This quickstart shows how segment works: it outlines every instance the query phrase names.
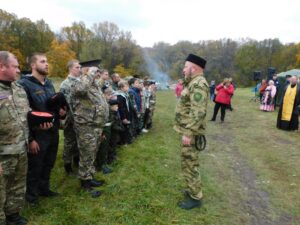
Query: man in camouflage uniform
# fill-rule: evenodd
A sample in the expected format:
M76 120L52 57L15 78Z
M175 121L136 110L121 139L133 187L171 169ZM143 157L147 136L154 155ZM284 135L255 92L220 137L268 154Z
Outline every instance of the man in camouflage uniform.
M108 82L109 77L109 73L107 69L100 69L102 70L97 69L97 72L100 77L98 80L97 84L99 85L100 89L104 87L102 86L107 86L108 88L109 84L109 80Z
M74 125L77 141L80 159L79 162L79 169L78 173L82 188L90 193L92 197L98 197L101 195L100 191L95 190L92 188L100 186L104 183L95 179L94 180L95 168L94 164L96 156L100 143L100 139L102 134L102 130L105 123L105 118L108 106L97 83L97 68L91 67L86 75L81 76L80 80L76 80L71 87L71 98L73 98L74 105L72 109L74 118Z
M76 135L74 129L74 122L72 110L74 103L73 104L73 99L71 97L71 88L72 84L80 79L79 77L81 73L80 71L81 67L78 60L72 60L68 62L67 67L69 71L69 74L67 78L61 83L60 90L64 95L67 101L69 106L69 110L66 117L64 125L64 148L63 155L64 167L67 174L71 174L73 172L72 167L72 162L74 159L78 159L79 155L77 146Z
M119 90L118 87L118 82L121 80L119 74L117 73L113 73L111 76L112 81L112 85L111 85L113 90L115 91Z
M206 126L205 121L208 99L208 94L209 90L207 82L203 75L203 71L206 61L200 57L191 54L187 57L183 71L185 78L185 85L176 109L175 124L174 128L182 137L181 160L183 176L187 184L186 199L178 204L180 208L189 210L196 207L200 207L202 202L202 194L201 181L199 169L199 152L195 145L195 137L199 135L204 135Z
M27 114L30 109L26 93L20 85L14 82L17 77L17 73L19 73L18 62L14 55L5 51L0 51L0 135L0 164L3 170L0 176L0 224L5 224L5 220L7 225L16 224L27 224L27 220L19 215L19 213L23 205L25 194L27 166L27 153L28 135Z

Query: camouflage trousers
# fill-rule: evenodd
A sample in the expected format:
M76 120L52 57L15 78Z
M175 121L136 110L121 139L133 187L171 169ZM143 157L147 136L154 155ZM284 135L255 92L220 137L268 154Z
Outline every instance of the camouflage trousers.
M200 172L200 167L199 169L200 163L200 152L195 148L194 141L194 136L192 139L192 145L190 146L182 146L181 149L181 160L182 174L187 186L186 189L191 197L194 199L199 200L202 198L202 188Z
M65 164L72 163L73 156L74 157L79 156L77 144L76 135L74 128L74 123L72 122L66 122L64 129L64 147L63 156L63 160Z
M0 162L2 165L3 170L3 174L0 178L0 224L5 224L5 215L9 215L20 212L23 206L24 202L26 186L27 161L27 153L25 150L23 153L11 155L0 155Z
M96 173L95 166L95 161L97 152L99 148L101 138L102 130L94 125L90 125L75 123L74 125L76 134L77 142L79 153L79 161L78 176L80 180L88 180L93 179L94 174Z

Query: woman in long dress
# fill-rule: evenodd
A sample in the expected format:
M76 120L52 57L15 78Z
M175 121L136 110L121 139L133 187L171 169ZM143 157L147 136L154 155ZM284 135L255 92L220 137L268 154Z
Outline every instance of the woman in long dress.
M265 111L274 111L275 100L276 90L277 92L276 87L273 80L270 80L268 83L268 85L264 92L263 96L261 101L260 110Z

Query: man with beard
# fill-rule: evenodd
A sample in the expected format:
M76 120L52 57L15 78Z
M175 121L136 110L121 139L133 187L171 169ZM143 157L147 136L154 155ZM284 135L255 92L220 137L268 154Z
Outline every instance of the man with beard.
M22 208L24 201L26 180L27 160L28 126L26 117L29 110L30 110L26 94L22 87L14 82L17 78L17 73L20 73L18 61L14 55L6 51L0 51L0 135L0 224L5 224L9 225L16 224L22 225L27 224L27 220L19 214Z
M50 125L48 130L42 130L38 129L31 124L29 124L30 133L29 134L29 142L28 165L26 199L29 203L35 204L38 203L39 196L50 197L57 196L58 193L50 190L50 177L51 171L54 166L56 159L58 147L59 135L58 131L59 127L59 118L65 115L65 109L59 108L54 109L49 107L49 99L55 95L55 90L51 81L47 79L48 71L48 64L46 56L41 53L34 53L30 58L29 62L32 70L32 75L23 77L19 82L25 89L32 110L42 112L51 112L54 116L54 121Z
M185 191L185 200L179 203L180 208L188 210L197 207L201 207L202 201L202 188L199 167L200 166L199 151L200 147L197 145L199 138L202 138L205 133L206 126L205 121L207 110L209 87L207 82L204 77L203 72L206 62L202 57L191 54L187 57L183 71L185 77L184 88L181 94L181 96L177 104L174 129L182 136L181 158L182 172L184 178L186 182L187 189Z
M299 110L298 107L300 103L300 86L298 82L298 78L296 76L292 76L290 79L290 84L286 86L283 92L283 96L281 105L278 113L277 124L277 128L284 130L294 130L294 131L298 130L299 122L298 118L299 114Z

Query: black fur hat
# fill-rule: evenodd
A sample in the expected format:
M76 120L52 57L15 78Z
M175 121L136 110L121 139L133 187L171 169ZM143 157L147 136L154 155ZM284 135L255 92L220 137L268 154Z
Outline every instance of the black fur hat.
M198 56L193 54L189 54L187 58L186 57L186 61L188 61L193 63L199 66L204 69L206 64L206 60Z

